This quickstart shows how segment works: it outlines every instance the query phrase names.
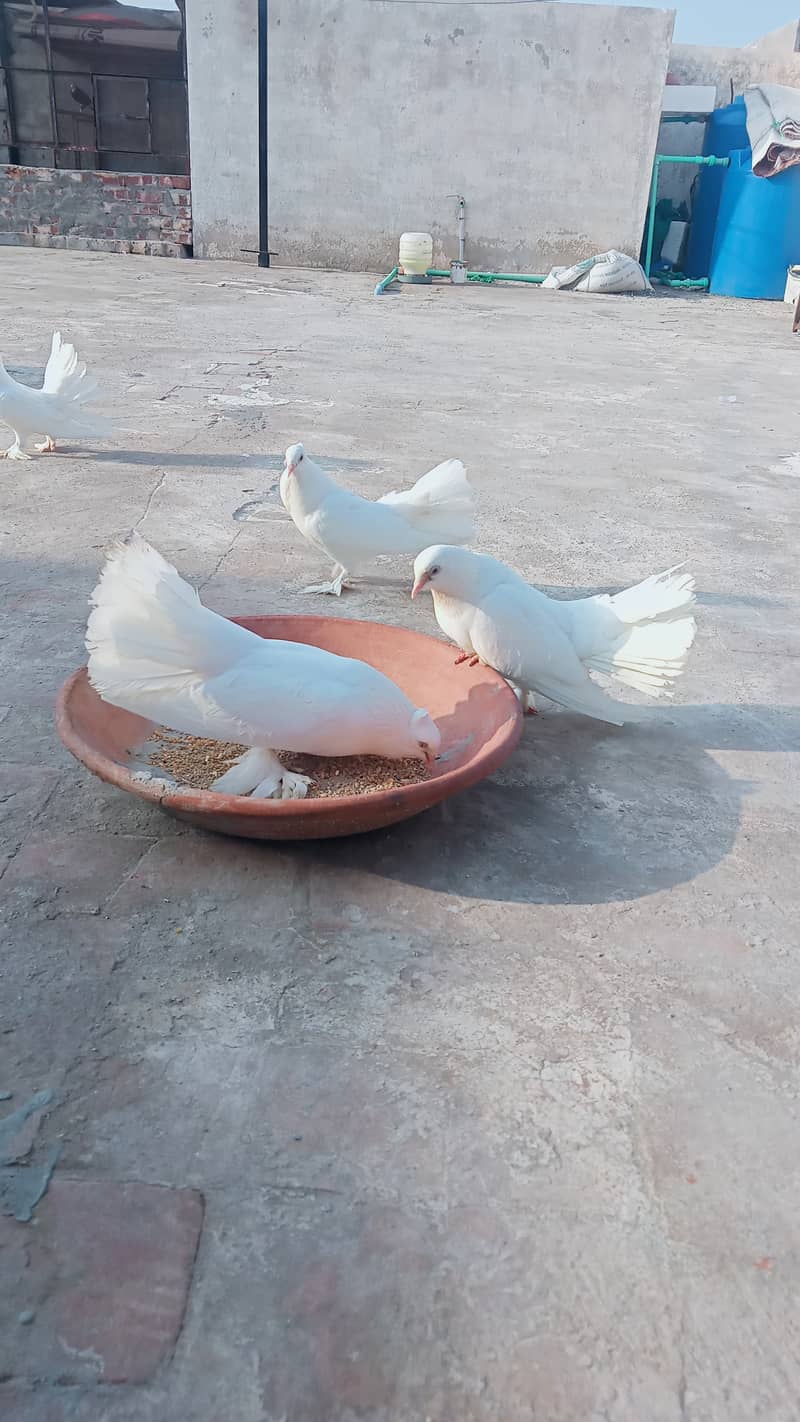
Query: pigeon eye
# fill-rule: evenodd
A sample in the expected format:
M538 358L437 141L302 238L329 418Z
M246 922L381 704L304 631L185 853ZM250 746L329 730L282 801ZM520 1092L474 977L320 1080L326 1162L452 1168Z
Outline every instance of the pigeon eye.
M438 574L440 570L438 565L430 569L429 577L432 577Z

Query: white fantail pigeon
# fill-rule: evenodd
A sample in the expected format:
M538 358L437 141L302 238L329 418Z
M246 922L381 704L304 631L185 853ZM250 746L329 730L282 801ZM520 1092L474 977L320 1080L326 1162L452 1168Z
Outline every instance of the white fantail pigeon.
M394 759L413 757L431 761L438 754L441 734L427 711L416 707L390 679L364 662L338 656L314 646L262 638L203 606L197 593L158 552L136 533L111 550L93 594L86 639L91 683L103 700L183 733L242 744L251 748L211 787L217 791L267 798L305 798L310 779L287 771L272 751L279 749L330 757L373 754Z
M460 460L447 460L423 476L407 491L389 493L375 503L338 486L307 456L301 444L288 447L280 487L282 501L298 529L309 542L335 562L331 583L310 586L303 591L329 593L339 597L351 576L382 555L414 556L436 540L454 543L466 543L473 535L474 494Z
M462 649L460 661L482 662L497 670L518 688L524 705L532 711L535 692L570 710L620 726L629 718L627 706L610 698L588 674L596 671L653 696L668 695L673 682L681 673L695 634L693 577L673 568L616 594L565 600L551 599L498 560L448 545L425 549L415 560L412 596L429 586L439 627Z
M11 428L15 440L7 450L0 450L0 456L15 460L26 460L32 457L22 449L22 440L37 434L45 435L45 440L34 447L41 452L53 452L58 437L88 437L105 438L111 431L110 422L98 416L89 416L82 407L94 396L98 388L96 380L87 375L86 366L80 363L73 345L63 342L59 332L54 332L42 388L33 389L14 380L0 361L0 421Z

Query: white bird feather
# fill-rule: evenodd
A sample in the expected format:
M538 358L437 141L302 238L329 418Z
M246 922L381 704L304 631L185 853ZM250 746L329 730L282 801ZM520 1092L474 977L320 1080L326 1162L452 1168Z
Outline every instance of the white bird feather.
M627 708L607 695L589 676L593 670L653 696L670 695L672 685L682 671L695 634L693 577L673 567L617 594L569 600L551 599L497 559L453 547L439 546L424 550L415 561L413 594L430 586L438 625L465 653L493 667L519 688L524 703L537 693L565 708L620 726L627 720Z
M111 550L92 596L86 639L90 681L103 700L180 732L243 744L252 749L212 787L217 790L262 797L303 798L310 781L287 771L271 752L276 749L330 756L372 754L394 758L433 758L438 752L441 737L429 713L415 706L391 680L364 662L338 656L315 646L262 638L203 606L197 593L158 552L136 533Z
M22 447L23 440L36 434L45 434L45 441L35 447L42 452L55 450L57 437L106 437L111 431L111 424L102 417L85 413L83 407L96 393L98 388L96 380L87 374L86 366L80 363L74 345L63 342L59 332L54 332L42 388L34 389L15 381L0 360L0 421L10 427L14 436L13 444L0 455L13 460L31 459Z
M389 493L377 501L368 500L335 484L305 453L302 444L288 447L279 487L282 500L293 521L308 542L335 562L331 583L310 586L304 591L329 593L339 596L351 577L382 555L414 556L434 540L457 544L469 541L474 531L474 496L461 461L449 459L427 473L409 490Z

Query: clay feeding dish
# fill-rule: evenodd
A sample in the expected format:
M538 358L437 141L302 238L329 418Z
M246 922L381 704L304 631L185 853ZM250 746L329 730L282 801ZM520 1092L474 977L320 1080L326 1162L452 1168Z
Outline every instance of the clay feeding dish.
M512 753L521 737L522 717L517 697L498 674L485 667L454 666L455 649L427 635L378 623L314 616L256 616L231 619L262 637L292 640L367 662L391 677L416 704L426 707L438 723L442 736L441 754L426 781L367 794L289 801L264 800L180 787L170 790L135 777L133 762L152 732L154 723L104 703L89 683L86 666L78 670L65 682L58 697L56 717L59 736L68 750L98 778L162 807L167 813L201 828L241 837L280 840L337 837L378 829L414 816L492 774Z

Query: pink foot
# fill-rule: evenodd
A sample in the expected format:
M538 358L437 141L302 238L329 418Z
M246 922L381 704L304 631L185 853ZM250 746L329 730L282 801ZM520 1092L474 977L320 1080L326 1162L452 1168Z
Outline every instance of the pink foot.
M454 664L456 666L460 665L468 659L469 655L468 653L462 653L455 659Z
M473 656L469 661L469 666L474 667L480 663L480 656Z

